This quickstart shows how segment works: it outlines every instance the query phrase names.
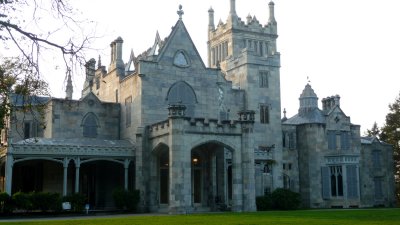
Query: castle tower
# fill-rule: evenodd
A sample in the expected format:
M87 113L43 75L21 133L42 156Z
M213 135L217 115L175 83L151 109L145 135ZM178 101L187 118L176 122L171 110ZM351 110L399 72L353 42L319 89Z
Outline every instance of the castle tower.
M269 183L270 187L263 187L264 191L267 188L274 189L282 186L281 174L282 150L281 109L280 88L280 55L277 51L276 43L277 37L277 24L274 13L274 4L272 1L265 7L267 14L269 11L269 18L264 26L255 17L250 15L243 22L236 12L236 0L230 0L230 11L226 23L221 22L214 27L214 10L209 9L208 42L208 63L210 68L220 68L227 80L231 81L234 87L245 92L244 106L243 110L252 110L256 111L254 129L258 131L254 138L254 149L270 149L269 147L274 146L271 161L276 162L273 166L272 175L263 183ZM262 161L261 164L268 163L268 159L266 162ZM236 101L243 101L243 99L239 99Z

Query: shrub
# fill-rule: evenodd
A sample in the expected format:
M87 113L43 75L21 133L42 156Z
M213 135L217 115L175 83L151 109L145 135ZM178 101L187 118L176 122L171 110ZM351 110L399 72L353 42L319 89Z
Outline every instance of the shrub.
M63 200L63 202L70 202L71 204L72 210L76 212L82 212L84 209L84 205L86 201L86 196L80 193L75 193L64 197Z
M32 208L45 211L50 210L59 211L61 208L61 199L59 194L58 193L38 192L32 192L31 195Z
M138 203L139 203L140 199L140 194L139 190L129 191L125 190L121 188L118 188L113 191L113 197L116 208L121 209L126 209L130 211L135 211Z
M262 211L271 210L272 208L272 203L271 194L267 194L263 196L258 196L256 199L256 203L257 209L258 211Z
M131 211L136 211L138 203L139 203L140 199L140 191L138 190L133 190L135 191L130 191L128 192L126 205L128 210Z
M6 192L2 192L1 194L0 192L0 213L8 213L12 212L13 208L13 204L11 196L7 193Z
M12 199L14 203L16 208L18 209L25 210L31 210L32 208L32 204L30 195L26 193L20 192L15 192L17 193L13 194Z
M301 201L300 198L300 194L286 189L280 188L279 188L272 192L271 197L272 201L272 205L274 209L285 210L290 210L297 209L300 205Z

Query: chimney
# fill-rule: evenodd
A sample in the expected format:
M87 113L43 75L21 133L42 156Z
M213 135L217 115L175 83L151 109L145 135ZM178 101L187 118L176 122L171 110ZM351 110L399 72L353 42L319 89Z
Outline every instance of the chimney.
M117 39L110 44L111 50L111 56L110 71L114 70L114 68L117 72L117 75L122 76L124 75L124 70L125 66L123 61L122 58L122 49L123 39L120 37L117 38Z

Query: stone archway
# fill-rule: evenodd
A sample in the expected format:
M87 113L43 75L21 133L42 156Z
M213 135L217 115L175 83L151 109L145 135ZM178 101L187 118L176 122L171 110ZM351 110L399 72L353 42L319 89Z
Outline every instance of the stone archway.
M169 147L163 143L159 143L153 150L151 155L150 186L150 207L151 211L161 211L168 208L169 204L170 196L170 166Z
M232 151L227 148L222 144L217 142L207 142L193 148L191 151L191 161L192 203L195 209L205 209L209 208L211 211L226 210L230 206L232 198L232 171L231 167L232 157Z

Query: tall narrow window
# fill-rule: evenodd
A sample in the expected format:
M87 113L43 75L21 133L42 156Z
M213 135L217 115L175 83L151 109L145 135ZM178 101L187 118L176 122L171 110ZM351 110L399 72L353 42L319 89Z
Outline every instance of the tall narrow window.
M31 123L29 122L25 122L24 125L24 139L27 139L31 137Z
M269 124L269 106L267 105L260 105L260 123L265 124Z
M341 137L341 149L344 150L349 150L350 148L350 132L344 131L342 131L341 134L340 139Z
M382 199L383 197L382 182L382 178L374 178L374 183L375 195L375 199Z
M374 169L380 169L381 167L381 162L380 157L381 159L381 155L380 151L376 151L376 150L372 152L372 160Z
M260 71L259 74L259 83L260 87L264 88L268 88L269 86L269 82L268 77L269 79L269 73L265 71Z
M98 128L96 116L92 113L88 113L84 119L83 124L83 137L93 138L97 137L97 126Z
M115 100L117 104L119 101L119 94L118 90L119 89L115 90Z
M342 170L342 166L331 166L330 168L331 194L332 197L339 197L343 196L343 179Z
M126 127L130 127L131 125L131 118L132 98L130 95L129 97L125 99L125 103L126 119Z
M336 132L334 131L328 131L327 133L328 145L328 149L331 150L336 150Z
M347 196L349 199L358 197L358 181L357 170L357 166L355 165L347 165L346 168L347 174L346 172L347 188Z
M295 137L294 133L290 133L289 136L289 149L295 149Z

